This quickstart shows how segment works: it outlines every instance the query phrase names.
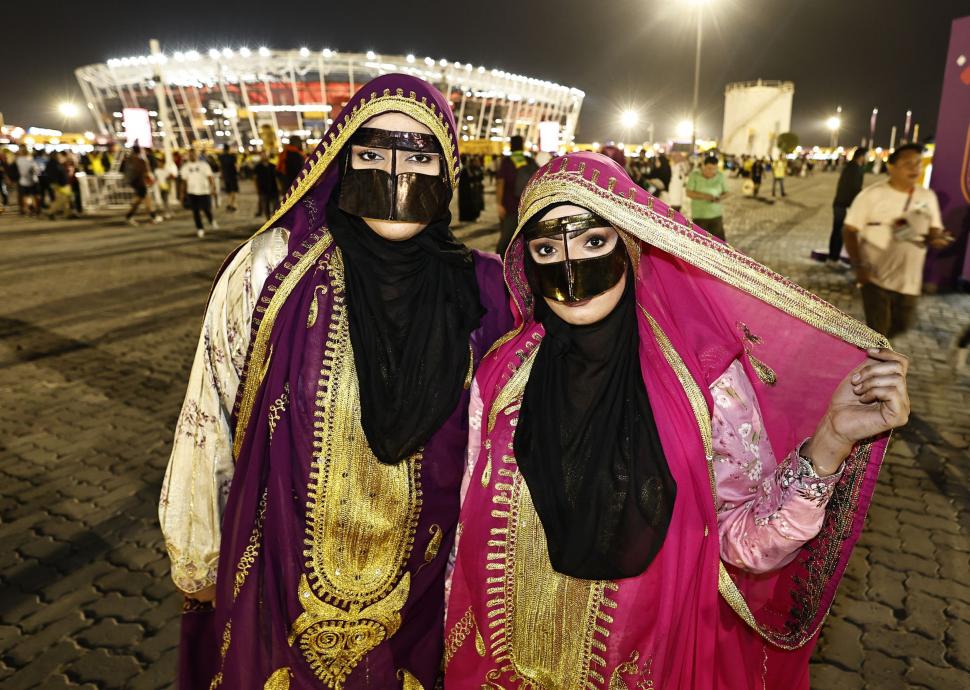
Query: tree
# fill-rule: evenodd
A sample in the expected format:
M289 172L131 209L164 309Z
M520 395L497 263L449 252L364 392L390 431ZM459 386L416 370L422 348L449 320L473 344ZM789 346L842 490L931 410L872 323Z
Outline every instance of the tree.
M799 144L799 139L798 135L792 132L784 132L786 133L779 134L776 141L776 145L783 154L788 154L794 151Z

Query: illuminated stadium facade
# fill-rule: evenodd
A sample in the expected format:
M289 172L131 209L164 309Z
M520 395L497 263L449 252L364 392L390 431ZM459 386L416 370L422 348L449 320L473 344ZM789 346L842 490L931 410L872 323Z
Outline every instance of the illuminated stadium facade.
M448 95L464 142L490 142L493 149L514 134L520 134L531 144L539 144L540 122L544 140L557 129L562 145L573 143L584 92L547 81L465 63L427 58L318 50L228 49L163 53L117 59L76 69L76 76L101 135L123 137L123 112L128 107L148 110L155 138L168 126L174 146L234 144L242 148L256 148L268 139L299 135L312 142L320 137L353 93L371 78L390 72L405 72L426 80Z

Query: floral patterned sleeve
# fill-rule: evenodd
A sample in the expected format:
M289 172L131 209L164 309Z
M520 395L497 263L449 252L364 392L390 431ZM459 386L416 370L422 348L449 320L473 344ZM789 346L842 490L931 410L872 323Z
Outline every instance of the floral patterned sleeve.
M753 388L740 363L736 359L711 387L714 404L712 427L714 446L714 466L718 499L718 514L721 556L723 560L745 570L757 573L774 570L790 562L801 546L817 535L823 521L826 505L841 474L841 470L827 477L819 477L809 463L800 457L796 447L779 463L764 433L761 414Z
M159 519L170 559L173 582L185 593L197 592L215 583L221 533L221 519L233 474L231 413L248 348L252 314L263 282L282 257L280 251L285 249L285 231L275 230L242 247L217 282L210 298L192 367L186 395L176 426L172 452L163 483L159 505Z

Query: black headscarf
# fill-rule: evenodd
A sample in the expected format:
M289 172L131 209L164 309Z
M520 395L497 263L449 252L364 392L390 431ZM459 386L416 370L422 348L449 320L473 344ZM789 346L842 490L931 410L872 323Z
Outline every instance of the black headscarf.
M394 465L418 450L444 423L457 406L470 365L470 334L478 327L482 313L472 253L454 238L449 228L450 214L432 223L413 238L394 242L378 236L361 218L344 213L333 200L327 207L328 227L343 257L350 333L360 394L362 426L371 449L381 462Z
M551 564L556 571L577 578L602 580L636 576L644 572L663 544L673 510L676 488L663 452L641 372L633 280L628 269L626 289L616 308L600 322L584 326L571 326L548 309L540 295L536 300L536 314L547 331L527 382L514 440L515 456L546 534Z

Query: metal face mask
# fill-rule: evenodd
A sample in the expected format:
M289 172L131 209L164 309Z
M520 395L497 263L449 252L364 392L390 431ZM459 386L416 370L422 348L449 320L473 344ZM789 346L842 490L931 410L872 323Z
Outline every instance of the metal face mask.
M617 284L626 272L627 260L624 243L618 238L614 247L609 253L591 258L573 259L569 257L569 239L594 228L611 227L609 222L593 213L586 213L542 221L529 226L524 231L525 243L538 238L547 238L561 241L564 249L565 260L551 263L541 263L530 261L539 288L543 296L559 302L578 302L589 299L605 292Z
M403 132L361 127L348 142L343 168L338 205L340 209L352 215L380 220L429 223L443 216L447 210L451 197L451 191L441 159L442 149L434 135L415 132ZM437 155L439 159L439 171L432 175L413 172L397 173L397 151L405 151ZM374 148L389 149L391 153L391 171L376 169L356 169L352 166L354 145Z

